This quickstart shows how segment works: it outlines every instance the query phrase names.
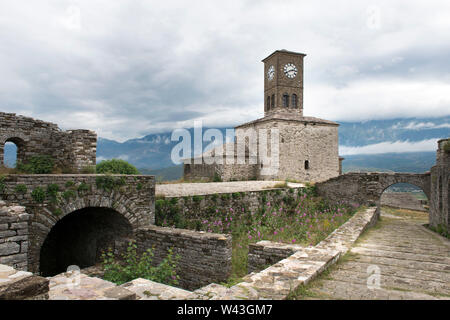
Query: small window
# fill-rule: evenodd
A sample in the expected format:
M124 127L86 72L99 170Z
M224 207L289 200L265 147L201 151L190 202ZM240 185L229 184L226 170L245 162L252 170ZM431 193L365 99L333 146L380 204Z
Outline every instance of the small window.
M270 96L267 97L266 111L270 110Z
M297 108L297 96L298 95L294 94L292 96L292 108Z
M305 160L304 166L306 171L307 170L309 169L309 160Z
M275 95L273 94L271 98L271 107L272 109L275 108Z
M289 96L286 92L283 96L283 107L288 108L289 106Z

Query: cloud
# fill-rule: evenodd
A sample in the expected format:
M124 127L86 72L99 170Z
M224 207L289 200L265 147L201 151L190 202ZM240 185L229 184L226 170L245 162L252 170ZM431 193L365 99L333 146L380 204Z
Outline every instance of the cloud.
M446 128L450 128L450 123L436 124L432 122L420 122L412 121L405 125L397 124L393 126L393 129L403 129L416 130L437 129Z
M206 126L232 126L263 116L263 76L261 60L275 50L284 48L307 53L305 60L305 114L340 121L383 119L395 117L437 117L449 114L450 46L448 39L450 3L444 0L431 2L409 1L407 6L399 2L387 1L349 1L338 5L332 0L306 4L295 0L277 1L194 1L174 0L169 2L143 1L70 0L29 2L4 0L0 4L0 99L1 111L16 113L58 123L63 129L80 128L95 130L100 136L121 141L151 133L166 132L181 126L192 126L194 120L203 120Z
M395 153L414 152L436 151L437 147L437 141L440 139L429 139L416 142L404 141L395 141L391 142L389 141L363 146L359 147L339 146L339 154L342 155L369 154Z

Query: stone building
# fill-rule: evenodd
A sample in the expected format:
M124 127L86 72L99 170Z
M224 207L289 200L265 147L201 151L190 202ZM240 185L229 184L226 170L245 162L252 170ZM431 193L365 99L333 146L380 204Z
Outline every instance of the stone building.
M95 165L96 163L96 152L97 136L95 132L87 130L75 130L63 131L55 124L39 120L10 113L6 113L0 112L0 165L4 165L4 149L5 143L10 142L14 143L17 147L17 161L25 163L33 156L38 155L47 155L53 158L57 167L70 171L78 171L85 167Z
M432 167L430 171L431 175L430 202L430 225L435 228L439 228L450 232L450 199L449 195L450 189L450 138L445 139L438 140L438 148L436 158L436 165Z
M263 60L264 66L264 117L235 127L235 141L221 147L225 155L237 159L239 141L245 141L245 163L229 163L224 160L222 164L214 163L205 160L214 157L217 149L209 151L200 156L204 160L198 163L188 159L184 161L184 180L204 180L219 179L223 181L238 180L277 180L292 179L302 181L323 181L339 175L340 171L340 160L338 152L338 124L331 121L303 115L303 61L305 54L282 50L277 50ZM259 135L264 129L268 132L267 147L270 154L271 129L278 129L279 157L278 170L269 174L264 171L266 164L261 157ZM248 136L249 129L254 129L257 134L256 142ZM256 144L256 148L251 147ZM269 162L269 166L274 165Z

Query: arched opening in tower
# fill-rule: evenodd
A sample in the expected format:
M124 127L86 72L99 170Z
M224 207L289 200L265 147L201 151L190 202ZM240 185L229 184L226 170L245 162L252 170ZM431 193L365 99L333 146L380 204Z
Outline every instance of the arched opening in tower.
M114 248L116 241L121 239L128 238L132 233L132 226L126 218L113 209L105 208L92 207L75 211L69 214L56 223L45 240L41 248L40 257L40 272L42 276L52 276L67 271L67 267L71 265L77 265L80 269L92 266L101 261L101 256L103 252L109 248Z
M428 198L420 187L407 183L397 183L391 185L385 189L381 195L380 203L382 207L383 206L391 208L403 209L415 211L422 211L425 215L429 208L428 205Z

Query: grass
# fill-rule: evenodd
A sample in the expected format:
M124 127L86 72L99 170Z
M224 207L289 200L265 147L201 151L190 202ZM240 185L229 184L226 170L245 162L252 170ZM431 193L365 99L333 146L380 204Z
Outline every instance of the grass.
M256 212L252 212L243 207L234 207L216 208L209 219L190 219L185 221L186 226L198 226L197 230L216 233L232 234L232 273L230 279L232 283L248 274L247 267L247 260L249 244L264 240L284 243L306 245L314 245L324 239L333 231L349 219L356 212L356 208L343 205L332 205L327 203L322 199L305 193L299 197L297 201L289 201L290 205L282 201L278 204L267 202ZM172 226L171 222L164 221L163 226Z

